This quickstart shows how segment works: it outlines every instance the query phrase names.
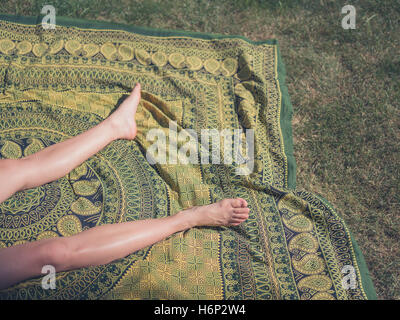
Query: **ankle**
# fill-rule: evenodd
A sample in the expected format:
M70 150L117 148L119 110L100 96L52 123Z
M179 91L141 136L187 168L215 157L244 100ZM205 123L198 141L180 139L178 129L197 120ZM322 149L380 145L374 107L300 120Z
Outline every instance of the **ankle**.
M171 217L176 217L176 220L177 218L179 225L179 229L180 227L181 231L187 230L191 228L195 227L198 225L196 220L194 219L194 215L192 215L185 211L188 211L186 210L182 210L184 211L180 211L173 216Z
M111 139L114 140L120 139L123 135L122 133L121 126L120 122L118 121L112 115L103 121L103 125L104 125L106 129L104 129L108 132Z

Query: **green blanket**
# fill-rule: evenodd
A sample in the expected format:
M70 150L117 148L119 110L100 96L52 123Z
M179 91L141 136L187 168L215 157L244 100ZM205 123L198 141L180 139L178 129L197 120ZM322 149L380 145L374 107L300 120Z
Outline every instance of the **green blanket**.
M120 140L114 142L63 178L40 187L17 193L0 205L0 248L51 237L69 236L98 225L168 216L192 206L212 203L224 198L243 197L251 209L249 219L238 227L198 228L178 233L152 246L107 265L57 273L55 290L42 288L40 277L23 282L0 293L0 299L372 299L376 297L362 254L343 220L324 199L309 192L296 190L291 125L292 108L285 83L285 72L276 40L254 42L242 37L171 31L59 18L55 29L42 29L40 19L2 16L0 22L0 157L5 158L20 158L85 131L108 116L138 81L142 86L142 99L137 113L138 135L134 141ZM155 128L167 135L172 123L188 140L177 143L183 155L190 155L194 161L174 161L174 152L159 145L157 156L163 151L167 162L149 161L149 152L157 145L151 138ZM194 145L206 152L204 132L232 132L230 146L238 152L229 155L229 148L220 150L220 154L192 153Z

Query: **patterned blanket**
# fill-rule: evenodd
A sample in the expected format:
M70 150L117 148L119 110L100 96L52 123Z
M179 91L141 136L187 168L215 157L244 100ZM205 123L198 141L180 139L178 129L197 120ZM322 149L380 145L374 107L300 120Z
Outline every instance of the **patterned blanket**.
M372 299L376 297L362 254L343 220L323 198L309 192L296 190L291 125L292 108L285 83L285 72L276 40L254 42L242 37L171 31L59 18L55 29L44 29L38 19L2 16L0 22L0 158L20 158L85 131L100 122L109 115L138 81L142 86L142 99L137 113L138 135L134 141L119 140L112 143L66 176L54 182L18 193L0 204L0 248L51 237L69 236L95 226L172 215L185 208L212 203L224 198L243 197L251 209L249 219L238 227L204 227L178 233L158 243L110 264L57 273L55 290L42 288L40 277L23 282L0 293L0 299ZM208 144L212 132L220 139ZM165 147L164 139L177 150ZM178 134L181 140L171 137L171 132Z

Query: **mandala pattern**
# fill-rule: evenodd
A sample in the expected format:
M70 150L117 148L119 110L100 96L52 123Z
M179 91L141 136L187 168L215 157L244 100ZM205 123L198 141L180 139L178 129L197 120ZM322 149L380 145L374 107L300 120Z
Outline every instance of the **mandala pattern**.
M165 190L153 171L144 172L141 166L145 163L141 152L133 145L126 145L117 142L109 146L100 153L90 159L64 177L55 182L17 193L0 205L0 227L1 247L6 247L32 241L61 236L69 236L100 224L150 218L165 215ZM19 103L17 108L12 105L3 105L0 120L0 144L6 152L1 154L5 159L5 155L16 154L8 151L11 147L15 150L20 149L21 156L35 143L43 147L59 142L86 130L100 121L100 117L51 107L38 108L31 103ZM103 291L109 289L101 279L109 274L115 277L122 274L129 266L146 253L146 249L133 255L128 259L112 265L86 269L60 275L60 282L64 287L56 292L50 292L41 289L40 282L36 280L28 281L17 290L6 291L6 298L46 298L57 299L88 298L93 292L87 288L87 281L99 282ZM121 150L126 158L121 162ZM147 182L152 182L151 189ZM72 291L69 284L74 284ZM135 170L136 174L132 174L131 170Z
M290 129L291 107L284 81L284 70L276 41L255 43L243 38L161 31L141 31L134 28L77 22L75 26L69 25L60 17L56 30L44 30L27 18L22 24L10 17L0 20L0 72L2 93L0 97L0 158L15 159L30 155L46 147L74 136L91 128L109 115L137 81L142 84L142 99L137 112L138 135L134 141L117 140L61 179L43 186L17 193L0 205L0 250L18 244L55 237L67 237L98 225L168 216L190 206L207 204L225 198L241 197L247 199L251 213L249 219L239 227L225 228L196 228L176 234L154 245L107 265L80 269L57 274L57 290L42 290L40 277L23 282L0 292L0 299L365 299L375 296L362 259L344 222L324 199L307 192L294 190L295 167L292 152ZM249 175L236 175L237 164L150 165L146 158L146 151L152 146L146 136L153 127L167 132L172 120L180 131L191 129L200 134L203 129L253 129L255 134L254 147L254 168ZM343 289L341 268L352 265L357 273L358 285L356 289Z

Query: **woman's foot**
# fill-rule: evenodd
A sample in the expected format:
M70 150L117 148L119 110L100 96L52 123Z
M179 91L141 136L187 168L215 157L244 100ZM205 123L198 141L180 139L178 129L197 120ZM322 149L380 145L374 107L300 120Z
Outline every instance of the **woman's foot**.
M209 205L198 206L184 210L178 213L183 216L184 219L188 221L188 227L205 226L237 226L248 218L250 211L245 200L241 198L234 199L225 199Z
M135 87L132 91L130 95L122 102L118 109L111 114L107 120L109 121L115 134L116 139L127 139L129 140L134 139L137 133L137 128L135 118L136 113L137 109L141 96L141 87L138 82Z

